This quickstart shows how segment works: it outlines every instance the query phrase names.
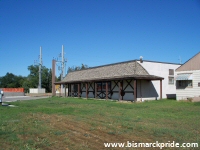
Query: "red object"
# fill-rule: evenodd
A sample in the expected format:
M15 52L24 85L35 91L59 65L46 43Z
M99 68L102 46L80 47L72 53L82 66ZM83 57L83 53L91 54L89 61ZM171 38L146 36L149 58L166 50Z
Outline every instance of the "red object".
M2 88L0 89L4 91L2 92L24 92L24 88Z

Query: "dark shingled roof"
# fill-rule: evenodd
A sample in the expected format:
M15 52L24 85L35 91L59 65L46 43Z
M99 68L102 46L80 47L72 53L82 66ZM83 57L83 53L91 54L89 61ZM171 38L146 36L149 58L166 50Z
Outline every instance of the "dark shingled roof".
M130 61L126 62L118 63L107 65L96 67L90 68L83 70L76 71L68 73L66 77L60 82L56 82L57 84L62 83L68 83L83 82L96 81L111 80L130 79L141 79L156 80L160 80L164 78L152 75L148 75L150 74L135 60L134 61Z

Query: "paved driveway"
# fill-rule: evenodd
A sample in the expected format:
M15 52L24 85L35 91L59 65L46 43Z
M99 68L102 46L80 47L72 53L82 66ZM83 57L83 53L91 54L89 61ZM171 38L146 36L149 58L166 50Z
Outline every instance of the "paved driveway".
M19 100L32 100L45 98L49 98L49 96L33 97L29 96L11 96L9 97L3 97L3 100L1 101L6 102L11 102Z

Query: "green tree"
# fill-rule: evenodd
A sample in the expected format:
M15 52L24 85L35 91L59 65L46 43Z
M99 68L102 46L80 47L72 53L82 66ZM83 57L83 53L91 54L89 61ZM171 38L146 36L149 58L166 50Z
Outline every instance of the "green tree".
M31 86L28 88L35 88L39 87L38 86L39 81L38 83L39 76L38 71L39 70L39 66L37 65L30 65L32 66L28 66L28 71L29 69L30 73L27 78L28 82L29 82L29 86Z
M52 81L51 83L52 79L52 74L51 69L43 68L42 71L42 88L43 86L46 90L46 92L51 92L52 88L51 90L52 85L51 87Z
M39 84L39 72L38 74L39 66L37 65L30 65L32 66L28 66L28 71L29 69L30 73L27 78L26 82L24 82L24 88L37 88ZM41 71L42 69L41 80L42 88L45 88L46 90L46 92L51 92L51 75L52 77L51 69L49 69L44 66L42 66Z
M8 72L5 76L1 77L0 78L0 87L5 88L17 88L22 87L23 83L25 79L25 77L19 76L17 76L12 73L10 73Z
M29 78L27 76L22 85L22 86L24 89L24 91L25 93L29 92L29 88L31 87L31 82Z
M68 67L68 69L67 73L79 70L83 70L89 68L88 65L84 64L81 64L81 66L76 66Z

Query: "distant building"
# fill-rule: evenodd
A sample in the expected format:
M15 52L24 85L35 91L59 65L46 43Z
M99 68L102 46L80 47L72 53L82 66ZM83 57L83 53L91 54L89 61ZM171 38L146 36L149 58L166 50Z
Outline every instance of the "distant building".
M57 82L54 84L62 84L67 85L64 87L68 87L67 95L73 97L80 97L91 98L104 99L127 100L134 101L149 100L153 100L165 98L176 98L176 89L174 80L175 76L174 71L181 65L179 64L151 61L137 60L132 60L134 61L129 61L100 66L72 72L68 73L66 77L61 82Z
M176 69L175 74L176 72L176 99L179 100L184 100L188 98L196 97L200 97L200 52L186 62L183 65Z

